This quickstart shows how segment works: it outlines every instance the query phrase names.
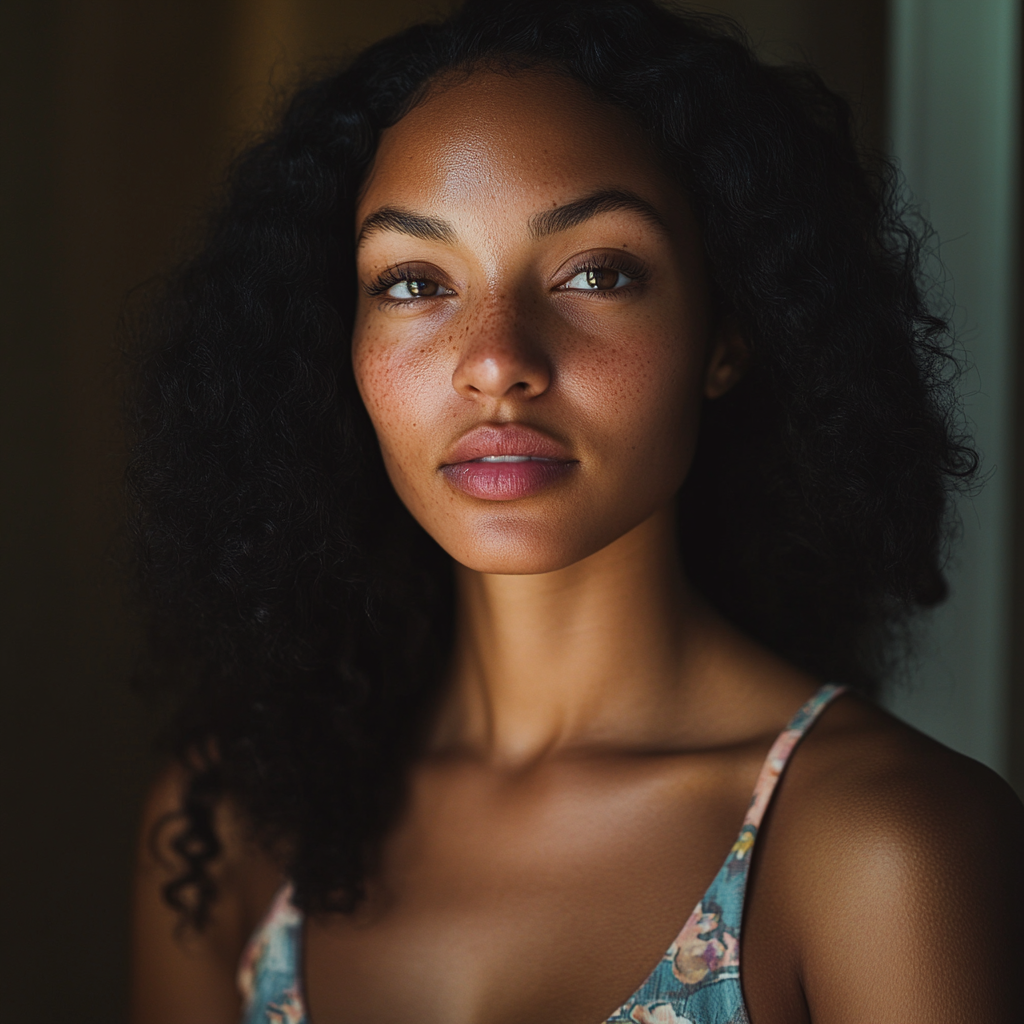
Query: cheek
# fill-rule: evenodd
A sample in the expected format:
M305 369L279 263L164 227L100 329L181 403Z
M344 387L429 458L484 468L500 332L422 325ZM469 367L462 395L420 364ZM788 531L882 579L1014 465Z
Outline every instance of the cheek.
M432 436L431 424L437 421L446 372L444 355L437 345L401 344L380 330L357 328L352 349L353 371L360 394L374 426L389 473L400 494L407 489L404 480L411 472L413 465L422 466L431 448Z
M651 471L662 474L679 465L684 473L694 442L702 404L704 337L698 325L670 328L663 323L650 322L630 331L626 340L593 348L583 347L564 371L595 434L601 436L602 446L618 461L633 464L627 475L633 476Z

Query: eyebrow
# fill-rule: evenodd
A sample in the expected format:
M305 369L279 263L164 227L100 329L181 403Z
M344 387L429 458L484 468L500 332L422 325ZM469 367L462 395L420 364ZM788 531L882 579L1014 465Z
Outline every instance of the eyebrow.
M450 223L438 218L419 215L397 207L383 207L371 214L364 220L357 239L357 246L368 236L379 231L395 231L428 241L451 243L456 237L454 229Z
M653 204L627 189L601 189L557 207L534 215L530 218L529 226L532 237L539 238L571 229L602 213L624 210L636 212L659 228L668 231L667 225ZM449 222L439 218L420 215L398 207L385 206L375 211L364 220L357 239L357 246L370 235L379 231L395 231L425 240L452 244L456 239L456 232Z
M602 213L624 210L636 212L659 228L668 231L667 225L653 204L631 191L611 188L598 190L561 206L534 215L530 220L530 232L537 238L573 228Z

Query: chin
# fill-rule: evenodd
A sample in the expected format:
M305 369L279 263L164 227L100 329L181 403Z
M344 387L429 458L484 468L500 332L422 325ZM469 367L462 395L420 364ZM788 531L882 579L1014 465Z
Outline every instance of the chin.
M459 532L457 537L436 538L454 560L472 571L497 575L532 575L558 571L584 558L591 552L578 543L571 543L569 537L559 530L532 529L520 523L501 521L504 517L496 517L498 521L490 521Z
M570 516L532 523L510 514L492 513L474 522L462 524L459 530L444 530L442 535L434 534L435 538L454 560L472 571L495 575L534 575L555 572L577 563L598 552L627 532L632 524L622 528L601 529L599 524L574 521Z

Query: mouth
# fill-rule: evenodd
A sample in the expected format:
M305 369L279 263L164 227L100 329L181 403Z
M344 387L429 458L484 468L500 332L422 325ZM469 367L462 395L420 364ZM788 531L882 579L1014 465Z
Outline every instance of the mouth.
M450 484L467 495L484 500L499 501L516 500L534 495L563 480L579 466L578 460L572 458L565 446L536 430L519 424L484 425L470 431L458 441L446 460L439 468Z
M469 461L488 463L516 463L532 461L542 461L549 462L557 460L543 458L534 456L502 455L493 455L491 456L484 456L478 459Z

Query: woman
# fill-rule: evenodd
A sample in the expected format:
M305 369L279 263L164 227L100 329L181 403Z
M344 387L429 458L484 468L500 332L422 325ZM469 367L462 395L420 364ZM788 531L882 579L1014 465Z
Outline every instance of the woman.
M943 323L927 312L916 282L918 243L898 215L890 176L868 173L856 159L845 106L809 73L762 66L727 26L636 0L471 3L451 19L394 36L295 96L277 130L241 158L204 248L176 277L145 327L133 404L135 447L129 478L141 576L153 614L155 666L183 685L172 761L147 801L137 885L134 1021L499 1024L538 1020L786 1024L1020 1019L1012 969L1021 962L1020 803L994 775L891 718L868 700L916 608L939 602L950 490L972 477L976 456L958 434Z

